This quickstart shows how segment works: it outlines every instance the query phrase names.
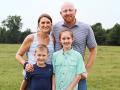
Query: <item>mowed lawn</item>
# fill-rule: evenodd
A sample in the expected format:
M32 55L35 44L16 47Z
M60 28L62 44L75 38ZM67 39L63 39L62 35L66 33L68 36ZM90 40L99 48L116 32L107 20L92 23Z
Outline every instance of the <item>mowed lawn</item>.
M120 90L120 46L98 46L97 58L96 59L94 65L89 73L88 82L88 90ZM15 55L20 45L16 44L0 44L0 90L19 90L19 87L21 82L23 78L22 71L23 68L22 67L15 59ZM89 53L87 52L86 52L87 54Z

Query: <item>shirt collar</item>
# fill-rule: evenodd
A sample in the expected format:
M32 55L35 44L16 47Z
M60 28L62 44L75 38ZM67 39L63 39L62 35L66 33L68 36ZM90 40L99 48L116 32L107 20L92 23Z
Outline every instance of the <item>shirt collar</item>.
M75 26L74 24L72 27L69 27L63 20L62 25L63 26L69 28L79 27L77 26L79 26L79 22L76 20Z
M66 52L64 52L63 48L62 51L63 56L64 55L69 54L70 56L71 52L72 54L73 48L72 48Z

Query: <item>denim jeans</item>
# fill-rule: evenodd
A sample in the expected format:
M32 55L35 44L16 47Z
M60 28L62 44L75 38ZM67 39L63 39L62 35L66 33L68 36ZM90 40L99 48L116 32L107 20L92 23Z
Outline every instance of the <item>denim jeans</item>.
M87 90L87 84L86 79L83 79L79 81L78 86L78 90Z

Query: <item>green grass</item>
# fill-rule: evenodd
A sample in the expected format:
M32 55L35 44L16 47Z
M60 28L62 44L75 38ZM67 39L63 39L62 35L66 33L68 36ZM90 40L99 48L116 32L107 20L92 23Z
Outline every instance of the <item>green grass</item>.
M116 46L99 46L97 50L97 57L95 61L94 65L90 73L89 72L88 84L89 90L120 90L120 47Z
M94 65L91 70L89 74L88 81L88 90L120 90L120 46L98 46L97 58L96 59ZM20 45L14 44L0 44L0 90L19 90L19 87L21 82L23 78L22 71L22 67L15 59L15 54L18 49Z
M15 59L15 54L17 50L19 47L18 45L6 44L0 44L0 90L20 90L17 88L19 88L21 80L22 80L22 68L20 64L18 64L18 63Z

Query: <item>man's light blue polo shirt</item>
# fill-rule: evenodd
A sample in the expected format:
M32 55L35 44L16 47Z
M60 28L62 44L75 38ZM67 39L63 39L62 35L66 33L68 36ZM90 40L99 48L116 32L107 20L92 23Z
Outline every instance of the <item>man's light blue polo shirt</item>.
M55 37L55 42L56 40L55 47L55 51L56 51L60 50L61 46L59 40L59 33L63 30L65 29L63 28L68 28L73 34L73 36L74 40L72 46L73 44L73 49L77 51L82 54L83 58L84 56L86 47L91 48L97 47L97 45L94 35L92 28L87 24L77 21L76 21L75 25L71 27L67 26L67 24L66 24L62 21L63 22L58 22L58 23L54 25L52 33Z
M86 70L84 64L83 59L80 53L72 49L68 50L70 51L64 52L63 49L62 49L58 51L54 53L53 52L53 57L52 61L53 65L53 71L55 75L56 90L66 90L66 89L68 86L73 80L77 74L80 74L86 72ZM73 89L76 90L77 90L77 86Z

